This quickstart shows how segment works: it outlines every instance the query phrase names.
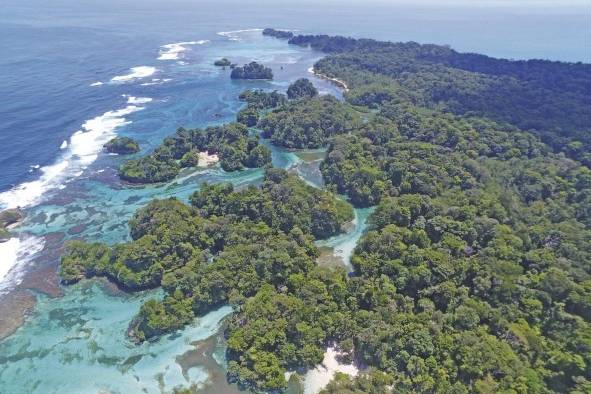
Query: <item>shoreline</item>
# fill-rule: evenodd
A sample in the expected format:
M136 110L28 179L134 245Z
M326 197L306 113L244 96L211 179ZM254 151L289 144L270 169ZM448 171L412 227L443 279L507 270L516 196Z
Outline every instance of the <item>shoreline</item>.
M343 81L337 78L330 77L326 75L316 71L313 66L308 69L310 73L319 78L327 80L332 82L336 85L343 89L345 93L350 91L350 90L347 84Z
M58 270L59 258L62 248L64 235L59 233L51 233L44 236L44 248L40 251L38 256L29 262L28 270L24 271L19 283L5 293L1 294L0 315L4 317L0 321L0 341L4 340L18 330L32 314L37 303L37 294L43 294L51 298L61 297L63 293L59 283Z
M304 377L303 388L304 386L304 394L316 394L326 387L334 377L336 373L343 373L352 377L358 376L360 370L359 366L354 363L347 364L339 360L339 359L343 354L336 349L334 345L327 348L324 355L323 361L313 369L308 370Z

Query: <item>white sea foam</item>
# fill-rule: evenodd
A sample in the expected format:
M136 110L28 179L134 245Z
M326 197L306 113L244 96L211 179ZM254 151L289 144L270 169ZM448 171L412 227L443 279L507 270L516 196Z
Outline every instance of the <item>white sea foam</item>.
M36 237L29 235L20 235L19 237L11 238L6 242L0 243L0 295L6 292L11 288L20 283L24 266L33 258L35 254L42 250L44 246L44 238Z
M146 82L141 84L141 86L145 86L160 85L160 84L168 82L172 80L171 78L166 78L162 79L156 78L154 78L150 81L152 82Z
M133 80L146 78L151 76L158 71L155 67L147 66L139 66L130 68L130 73L124 75L112 77L111 82L114 83L125 83L133 81Z
M61 145L60 148L61 150L62 148L62 150L67 148L68 144L67 140L64 140Z
M219 32L216 34L227 38L232 41L240 41L240 37L239 37L241 33L260 31L264 30L259 28L258 28L255 28L251 29L247 29L237 30L231 31Z
M127 102L128 104L137 105L145 104L150 102L154 99L146 97L137 97L129 95L123 95L123 97L127 98Z
M158 59L161 60L177 60L181 54L183 52L187 50L187 46L194 45L202 45L209 42L208 40L200 40L198 41L191 41L174 43L168 44L161 46L161 48Z
M147 98L128 97L130 104L123 108L108 112L86 121L77 132L71 136L67 147L55 164L40 168L41 174L38 179L20 184L11 189L0 194L0 209L32 206L43 200L54 189L63 189L68 182L81 175L86 168L96 159L104 144L114 137L116 129L129 123L124 117L134 112L145 109L138 104L151 101Z
M104 84L102 83L104 82L99 81L95 82L91 84L89 85L93 87L99 86Z

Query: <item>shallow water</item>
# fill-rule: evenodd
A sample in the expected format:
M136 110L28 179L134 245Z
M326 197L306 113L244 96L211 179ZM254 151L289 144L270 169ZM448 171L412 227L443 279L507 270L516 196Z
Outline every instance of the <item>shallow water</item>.
M320 247L330 248L331 254L337 258L339 263L344 264L349 271L353 271L353 267L350 260L353 252L358 241L367 229L367 220L375 208L371 207L372 208L355 208L354 210L355 216L352 228L346 232L330 238L329 239L315 242Z
M186 172L170 183L153 186L131 186L120 183L115 174L117 166L128 157L100 154L101 144L116 134L129 136L139 141L143 154L151 150L178 127L200 127L234 120L235 114L243 104L237 98L239 93L247 88L284 89L295 79L306 75L306 69L322 55L305 49L286 45L283 41L264 37L257 31L247 31L199 45L187 46L181 61L157 62L160 80L172 79L166 83L143 86L145 78L132 79L122 84L106 84L91 88L118 92L113 108L142 105L139 109L126 115L94 118L87 122L85 127L95 131L78 134L84 136L84 143L71 138L65 152L50 167L64 167L63 171L25 183L18 189L1 193L0 198L8 207L33 205L28 209L26 221L19 227L19 231L40 237L49 233L65 233L66 239L74 237L111 243L127 240L127 221L136 210L154 198L176 197L185 200L204 182L231 182L238 186L259 181L263 171L257 168L228 174L217 167ZM242 63L254 58L263 61L274 69L276 75L274 81L231 81L229 71L212 66L214 60L232 53L231 60ZM273 165L288 168L297 162L295 154L272 147L273 153ZM337 87L315 78L320 89L339 96ZM15 262L13 250L1 263L10 268ZM160 48L154 48L155 56ZM21 266L27 262L21 259Z
M87 282L70 287L63 297L53 299L40 295L35 312L23 327L8 339L0 343L0 378L2 393L93 393L100 392L125 393L171 391L174 387L207 382L208 374L197 365L189 369L190 373L184 375L175 359L193 348L192 342L202 340L215 334L222 319L231 313L231 308L223 307L200 318L191 326L174 335L163 337L157 341L137 345L130 342L125 335L128 325L143 301L151 297L158 297L159 293L155 291L132 295L111 295L95 282Z
M197 3L181 0L167 2L147 1L112 2L108 0L77 2L62 0L52 2L7 0L0 15L0 116L0 207L27 206L27 218L19 228L19 240L0 246L0 294L13 288L27 289L26 275L55 266L60 245L67 239L80 238L113 244L128 239L127 220L151 199L174 196L184 200L204 182L231 182L238 186L261 181L262 170L226 173L217 168L188 171L167 184L134 188L120 183L115 170L125 157L101 154L101 144L116 134L138 139L145 155L178 127L199 127L231 121L242 104L236 98L244 88L286 89L291 81L304 76L313 79L322 94L342 95L332 83L312 77L307 70L322 54L264 37L251 27L296 28L306 32L353 35L395 40L448 43L457 48L510 57L542 57L571 60L589 60L589 7L536 9L518 8L486 9L415 5L403 2L352 3L345 7L331 1L320 3L293 2L270 7L266 4L229 0ZM178 385L209 383L208 392L233 393L237 389L225 382L223 342L219 333L220 321L231 312L228 306L212 312L177 334L139 346L130 343L125 336L129 322L145 298L162 296L157 290L134 295L116 294L93 281L65 288L63 297L50 298L40 293L33 313L16 333L0 342L0 393L168 392ZM340 264L350 265L350 256L365 228L370 209L356 210L355 224L348 232L319 243ZM276 79L272 82L230 81L229 72L213 66L213 61L225 56L238 63L257 60L273 67ZM317 167L320 151L297 155L272 147L274 166L294 169L313 186L323 185Z
M139 347L132 344L126 339L126 329L142 301L151 296L160 296L157 291L134 295L108 295L101 286L87 282L64 289L64 297L51 298L41 295L34 313L18 331L0 344L0 380L4 389L14 392L95 392L100 389L109 392L167 392L180 385L209 383L212 390L236 391L225 382L223 347L218 348L217 359L197 353L191 358L194 364L184 370L176 359L196 349L191 343L217 334L219 321L230 313L228 306L198 319L195 324L179 333ZM118 80L135 83L125 88L134 97L121 97L130 105L142 105L143 109L127 115L125 121L118 121L111 132L136 138L142 146L142 154L152 149L178 125L201 126L233 120L236 112L242 105L236 98L243 89L255 87L284 90L296 77L309 76L306 70L321 55L310 50L287 46L284 42L263 37L259 31L232 34L218 45L194 45L184 53L183 63L170 66L162 77L169 77L180 82L142 87L140 82L128 76ZM264 172L258 168L228 174L217 167L186 171L174 180L162 185L132 186L123 184L117 179L115 169L126 158L113 155L99 155L80 176L74 173L63 180L63 188L48 189L47 201L28 209L26 221L17 230L27 236L42 239L48 234L60 233L64 240L76 238L113 244L128 239L127 221L135 211L154 198L176 197L185 201L204 182L230 182L237 186L260 182ZM248 60L248 56L263 60L275 69L279 69L273 82L236 82L229 79L228 71L212 67L213 60L232 52L232 59ZM298 167L305 163L295 154L265 143L272 149L274 166L283 168ZM22 270L35 270L47 262L42 251L33 265L21 259ZM338 89L325 81L314 79L321 90L340 96ZM215 93L192 99L199 92ZM69 377L64 385L64 374ZM132 73L143 75L136 69Z

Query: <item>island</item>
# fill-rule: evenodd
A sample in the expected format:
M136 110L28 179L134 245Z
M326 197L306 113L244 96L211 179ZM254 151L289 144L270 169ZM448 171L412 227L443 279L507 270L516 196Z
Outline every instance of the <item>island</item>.
M268 36L281 39L290 39L294 36L293 32L285 30L279 30L271 28L265 28L262 32L262 34Z
M131 154L139 152L140 148L138 143L134 140L128 137L116 137L107 142L104 146L105 150L109 153L121 154L124 155Z
M318 95L318 91L310 81L306 78L300 78L293 83L289 86L287 91L287 95L289 99L296 99L306 97L314 97Z
M340 134L345 134L358 127L361 123L361 119L358 113L349 105L341 102L334 97L328 95L316 97L307 97L307 99L291 101L287 104L269 113L260 120L259 126L262 131L262 136L271 140L274 144L288 148L320 148L326 146L331 138Z
M337 374L322 393L588 393L591 385L591 154L589 85L591 65L538 60L516 61L458 52L446 46L399 43L325 35L300 35L289 38L289 44L313 48L326 54L313 67L319 73L347 84L344 100L316 95L306 80L290 86L291 95L255 90L240 94L246 104L238 123L192 130L180 129L151 154L121 168L134 179L170 179L184 166L200 165L197 152L215 153L226 170L266 166L262 183L236 188L229 184L203 184L185 203L175 198L153 201L138 211L129 223L131 240L114 245L70 241L62 257L60 275L66 284L94 277L105 277L127 291L161 288L163 296L145 302L129 326L129 336L138 343L177 331L217 307L230 304L234 311L224 327L228 380L252 392L286 392L289 378L316 368L332 351L360 368L355 376ZM318 167L324 183L317 189L299 178L296 172L269 167L270 155L256 135L257 130L274 145L290 149L326 149ZM349 268L320 266L318 241L343 234L361 209L371 207L367 227L352 253Z
M165 139L163 143L150 154L140 158L127 161L119 169L119 178L132 183L157 183L172 180L180 173L181 169L199 166L208 166L219 162L224 171L237 171L246 167L251 168L262 167L271 162L271 153L267 147L260 145L257 136L251 136L246 126L240 123L235 122L219 126L212 126L205 129L189 129L179 128L175 134Z
M256 79L269 80L273 79L273 73L270 68L256 62L250 62L250 63L240 66L234 68L231 73L231 79Z
M9 240L12 236L9 230L10 227L15 225L22 221L24 217L24 213L19 209L8 209L0 212L0 242L5 242Z
M265 92L261 90L247 90L239 95L239 99L247 103L247 106L239 111L237 115L237 121L244 124L248 127L253 127L257 125L261 114L263 114L269 110L274 109L283 105L287 102L286 96L276 91L270 92Z
M223 58L216 60L214 63L215 66L225 67L230 66L232 65L231 61L226 58Z

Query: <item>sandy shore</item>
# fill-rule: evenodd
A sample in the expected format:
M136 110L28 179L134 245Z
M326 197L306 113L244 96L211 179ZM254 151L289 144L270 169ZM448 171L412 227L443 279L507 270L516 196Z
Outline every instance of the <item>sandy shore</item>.
M331 81L341 88L346 92L350 90L347 84L343 81L337 78L333 78L319 72L315 71L313 67L309 67L308 72L309 72L320 78L325 79Z
M199 152L198 165L199 166L209 166L214 165L219 162L219 158L217 154L215 154L209 155L208 152Z
M305 376L304 385L304 394L318 394L332 379L337 371L352 376L356 376L359 371L355 365L351 364L342 364L337 359L340 354L334 347L328 347L324 356L323 362L314 369L307 372Z

